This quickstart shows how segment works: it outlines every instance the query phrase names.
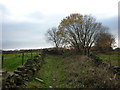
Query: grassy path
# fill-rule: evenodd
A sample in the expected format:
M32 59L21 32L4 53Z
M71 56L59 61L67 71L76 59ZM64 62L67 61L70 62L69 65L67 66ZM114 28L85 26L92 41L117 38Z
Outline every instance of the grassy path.
M41 69L34 78L34 79L33 81L27 83L27 88L36 88L34 87L39 88L60 88L65 87L64 83L65 79L65 73L64 68L61 64L62 58L61 56L48 56L45 60L45 64L43 65ZM37 78L41 80L43 82L39 82L41 81L35 79L35 78Z

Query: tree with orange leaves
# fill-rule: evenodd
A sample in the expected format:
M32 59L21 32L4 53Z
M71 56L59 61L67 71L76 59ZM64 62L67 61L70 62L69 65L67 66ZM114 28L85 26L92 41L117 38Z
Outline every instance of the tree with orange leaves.
M93 17L89 15L74 14L70 14L72 15L68 16L61 21L59 27L58 26L59 32L62 32L62 36L64 37L64 40L62 40L65 44L66 42L68 46L73 46L78 52L82 52L85 55L89 55L90 51L90 50L92 46L95 42L99 32L103 29L103 27L101 23L95 21L97 20Z

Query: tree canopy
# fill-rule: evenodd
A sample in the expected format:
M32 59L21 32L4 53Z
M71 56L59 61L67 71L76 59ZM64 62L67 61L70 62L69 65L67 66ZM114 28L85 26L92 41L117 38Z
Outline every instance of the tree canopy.
M96 40L96 38L99 32L104 28L101 23L95 21L97 20L93 17L89 15L74 14L70 14L72 15L68 16L62 20L59 26L59 31L63 32L62 35L63 33L63 37L65 37L66 44L67 43L69 44L67 45L73 46L76 50L80 52L80 51L86 55L87 54L89 54L90 49Z
M107 29L103 31L103 30L98 34L95 44L96 49L99 51L103 52L110 51L112 49L112 45L113 47L115 43L115 39L113 35L107 31L108 27Z
M53 28L51 29L47 32L49 37L47 38L51 41L55 43L56 48L58 48L60 46L68 46L72 47L77 51L82 53L86 55L89 55L91 47L98 41L98 42L101 42L97 40L101 38L100 33L105 30L107 30L107 28L106 27L102 25L102 23L96 21L96 19L90 15L82 15L77 13L75 14L70 14L70 16L68 16L62 19L58 27L58 30L57 28ZM103 34L102 38L104 36ZM111 43L113 43L112 41Z

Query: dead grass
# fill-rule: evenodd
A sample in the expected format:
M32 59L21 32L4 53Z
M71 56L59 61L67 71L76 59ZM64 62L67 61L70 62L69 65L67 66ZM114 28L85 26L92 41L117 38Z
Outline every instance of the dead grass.
M108 69L104 67L96 66L95 67L94 63L90 60L91 59L86 56L74 55L76 56L73 56L65 58L64 59L62 63L63 64L65 68L67 73L66 80L66 85L67 87L76 88L120 88L120 80L119 82L118 78L114 78L114 74Z

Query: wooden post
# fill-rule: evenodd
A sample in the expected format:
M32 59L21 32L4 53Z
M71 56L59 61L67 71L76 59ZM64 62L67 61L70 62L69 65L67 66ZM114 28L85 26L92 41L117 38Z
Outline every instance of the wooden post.
M42 51L41 55L42 63L45 63L45 59L44 61L46 54Z
M28 52L26 52L26 59L30 58L28 56Z
M31 53L31 59L33 55L32 54L32 50Z
M2 69L3 67L4 62L3 64L4 61L4 56L2 54Z
M120 66L120 54L118 50L118 66Z
M109 52L109 62L111 68L111 63L110 54Z
M38 51L38 56L39 54L39 49Z
M108 48L109 60L109 64L111 68L111 61L110 57L111 53L110 49Z
M36 50L36 55L38 55L38 50Z
M38 50L36 50L36 55L38 55Z
M24 52L22 52L22 66L24 63Z

